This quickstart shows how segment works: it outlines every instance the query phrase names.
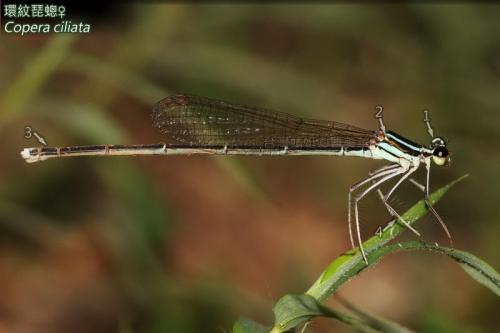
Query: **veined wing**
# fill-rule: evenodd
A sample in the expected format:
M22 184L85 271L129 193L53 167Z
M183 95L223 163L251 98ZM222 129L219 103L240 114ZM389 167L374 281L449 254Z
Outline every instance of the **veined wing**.
M175 95L163 99L154 105L152 114L154 127L158 128L161 132L181 143L198 147L218 145L232 147L269 149L286 147L290 149L311 148L347 147L366 147L375 135L374 131L366 130L353 126L332 121L307 119L280 112L259 108L244 106L207 98L187 95Z

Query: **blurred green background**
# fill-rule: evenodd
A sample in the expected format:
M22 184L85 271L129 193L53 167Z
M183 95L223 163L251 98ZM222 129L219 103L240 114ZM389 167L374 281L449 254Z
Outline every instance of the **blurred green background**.
M82 158L54 160L28 165L19 156L20 149L38 145L23 138L25 124L42 134L51 146L109 143L153 143L167 140L150 127L149 109L157 100L178 91L376 129L374 105L383 104L388 127L418 142L429 143L421 110L430 109L436 135L447 137L453 161L450 167L431 169L434 190L467 172L472 176L451 191L436 207L452 231L455 246L481 257L497 269L500 265L498 191L500 180L500 7L496 5L285 5L177 5L160 3L128 6L120 15L94 21L90 35L33 35L22 37L0 33L0 136L2 151L0 170L0 332L227 332L240 314L271 325L273 303L285 293L306 291L329 262L350 247L347 229L347 189L382 162L352 158L306 157L192 157ZM389 258L340 289L340 294L359 307L422 332L500 332L498 297L476 283L447 257L423 253L402 253ZM362 203L360 211L365 239L390 219L375 194ZM448 245L444 233L430 216L417 225L427 241ZM403 186L391 202L401 212L422 197L413 186ZM352 332L348 326L320 319L311 325L308 332Z

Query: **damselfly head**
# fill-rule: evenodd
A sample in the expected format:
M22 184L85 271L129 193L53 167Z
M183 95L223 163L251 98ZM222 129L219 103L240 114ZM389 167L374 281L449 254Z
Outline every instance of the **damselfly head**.
M450 159L448 150L446 147L446 142L441 138L437 137L432 140L431 149L432 147L432 159L435 164L441 166L448 164Z

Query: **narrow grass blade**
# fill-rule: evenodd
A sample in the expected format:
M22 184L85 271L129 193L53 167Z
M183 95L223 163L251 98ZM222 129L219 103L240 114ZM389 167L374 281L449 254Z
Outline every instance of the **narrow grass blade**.
M2 112L0 119L0 128L6 125L16 116L23 111L26 104L30 102L31 98L38 94L46 80L51 76L71 50L72 43L76 40L77 34L57 34L45 45L42 51L33 58L14 82L8 86L0 97L0 109Z
M310 295L305 294L303 295L286 295L277 302L273 310L275 314L275 325L270 333L280 333L290 330L310 321L316 317L323 317L334 318L350 325L362 332L405 333L412 333L413 331L398 324L383 318L361 310L351 305L345 301L341 300L346 306L356 314L358 318L351 317L335 310L325 307ZM500 274L493 268L484 261L469 253L451 248L434 245L416 241L407 241L381 247L369 254L370 262L377 263L387 255L402 250L427 250L445 254L456 261L468 274L478 282L491 290L491 291L500 296Z
M368 267L364 262L358 247L345 253L334 260L330 264L306 293L321 302L331 296L338 287L365 269L374 265L379 260L378 256L374 255L374 251L382 247L397 236L406 229L402 224L396 223L381 233L372 237L363 243L364 248L368 258L369 263ZM412 225L427 213L427 208L424 200L421 200L402 215L403 219ZM465 175L432 193L429 199L433 205L440 200L447 191L453 186L469 175Z
M444 254L455 260L472 278L489 289L498 296L500 296L500 274L492 267L484 261L467 252L451 248L438 246L423 242L413 241L400 242L402 243L393 244L383 247L373 253L374 258L378 261L388 254L401 250L427 250Z

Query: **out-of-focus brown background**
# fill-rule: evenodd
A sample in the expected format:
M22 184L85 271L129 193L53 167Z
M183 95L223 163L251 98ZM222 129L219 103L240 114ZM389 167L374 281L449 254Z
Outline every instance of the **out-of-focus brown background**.
M431 169L434 190L467 172L472 176L452 189L436 207L453 233L455 246L477 255L498 269L500 263L498 194L500 181L500 7L496 5L294 5L181 5L156 3L115 8L94 19L91 34L33 35L22 37L0 33L0 332L227 332L240 314L270 325L272 304L285 293L305 291L331 260L350 247L347 232L347 188L382 163L355 158L303 157L205 157L81 158L55 160L27 165L18 152L37 143L23 138L23 126L30 125L53 146L111 143L153 143L167 140L150 127L149 108L158 100L177 91L275 109L299 115L344 122L366 128L376 128L374 105L383 104L388 127L418 142L429 143L421 110L430 109L436 134L448 138L453 161L450 167ZM500 332L498 298L470 278L455 263L442 256L417 252L394 255L342 287L338 293L359 307L422 332ZM365 239L390 218L374 194L361 204L363 232ZM426 217L417 225L427 241L447 244L445 235L432 218ZM401 212L422 197L413 186L403 186L391 202ZM351 332L349 326L321 319L310 326L310 332Z

